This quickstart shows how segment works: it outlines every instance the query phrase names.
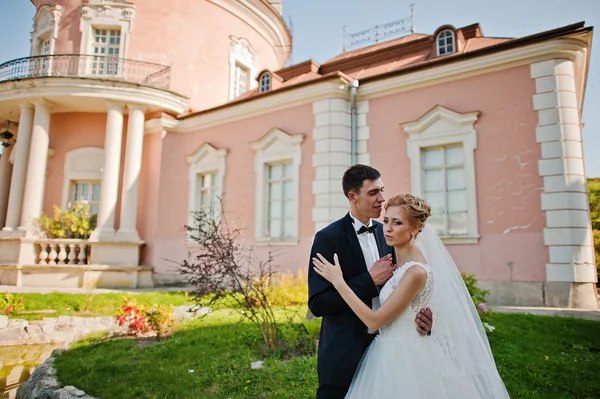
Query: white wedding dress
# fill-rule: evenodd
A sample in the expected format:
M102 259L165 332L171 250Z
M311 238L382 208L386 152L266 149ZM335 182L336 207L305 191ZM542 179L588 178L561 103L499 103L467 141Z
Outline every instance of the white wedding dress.
M436 338L436 318L434 314L434 324L431 337L418 335L415 322L416 316L420 309L428 307L436 311L432 304L436 282L435 266L414 262L408 262L396 270L393 275L379 292L382 305L393 291L406 271L412 267L422 267L427 273L426 284L405 311L393 321L382 328L363 356L350 387L346 398L357 399L396 399L400 398L413 399L421 398L428 399L437 399L450 398L454 399L507 398L508 394L500 380L501 387L480 388L488 382L475 371L463 368L458 356L454 356L453 351ZM451 301L459 298L446 298Z

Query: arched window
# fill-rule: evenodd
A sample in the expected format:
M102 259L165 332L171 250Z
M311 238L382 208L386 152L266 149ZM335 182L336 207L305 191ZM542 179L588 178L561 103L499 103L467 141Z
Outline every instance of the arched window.
M450 54L455 52L456 48L454 32L450 30L444 30L438 34L436 41L437 52L438 56Z
M270 73L266 72L260 76L259 81L259 93L261 93L270 90L272 78Z

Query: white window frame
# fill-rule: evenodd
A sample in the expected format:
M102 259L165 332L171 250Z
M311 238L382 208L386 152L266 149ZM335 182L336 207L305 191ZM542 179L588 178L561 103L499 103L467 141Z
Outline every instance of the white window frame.
M67 204L67 207L71 208L75 203L75 198L74 198L76 191L76 184L85 184L89 185L91 189L89 193L92 194L93 192L93 185L98 183L99 187L98 196L98 201L81 201L85 204L90 204L90 212L92 204L96 204L98 208L98 213L99 211L100 204L101 180L71 180L70 195L69 193L70 200Z
M99 182L102 186L102 181L105 158L105 153L104 149L95 147L84 147L67 152L65 156L64 171L61 205L62 208L67 208L71 201L75 181L76 182Z
M243 38L238 38L234 36L230 36L230 54L229 58L230 70L229 95L229 100L235 99L236 75L236 65L240 65L248 69L249 73L248 86L248 92L256 87L257 83L255 79L257 74L256 61L256 53L247 39Z
M269 72L265 72L259 76L259 93L260 93L271 90L272 86L272 79L273 81L272 74Z
M194 219L192 213L197 210L196 205L200 201L197 197L198 189L197 185L198 181L197 175L200 175L212 173L216 174L216 194L219 199L223 194L223 187L226 170L226 160L228 153L228 149L224 148L218 149L207 142L205 142L192 154L186 158L189 164L188 171L189 192L188 201L188 225L192 226ZM218 208L219 204L216 204L215 215L220 215L222 210ZM187 234L185 240L189 243L194 243Z
M468 215L468 235L452 235L440 236L445 244L475 244L479 241L475 170L475 157L474 152L477 147L477 136L474 126L481 112L459 113L438 105L424 115L419 120L401 125L408 135L407 150L411 165L411 191L417 195L423 195L422 150L432 147L455 145L461 145L463 149L464 169L467 189Z
M454 32L450 29L445 29L438 33L436 37L436 42L435 40L437 55L439 56L443 56L455 53L457 50L456 36ZM446 33L450 33L450 37L452 38L452 51L447 51L449 45L445 36L444 40L444 45L440 47L439 41L442 35L445 35ZM440 54L440 51L443 47L446 51L444 54Z
M299 241L299 203L300 169L302 154L301 146L306 135L302 134L291 135L281 130L274 128L257 141L251 143L251 147L255 152L255 244L260 245L297 245ZM268 228L268 166L275 163L292 162L292 210L293 215L292 224L292 238L275 238L267 237L266 233Z
M88 0L81 8L81 14L80 27L81 35L80 54L85 55L93 55L94 33L94 29L119 29L121 33L121 39L119 54L119 59L124 59L126 58L129 35L131 30L133 20L135 16L135 6L132 4L124 3L119 1L93 0ZM86 72L89 72L90 67L86 67Z
M58 35L58 30L59 24L62 14L63 7L59 5L41 5L34 18L34 28L31 34L31 44L30 55L33 56L41 55L41 46L45 40L49 40L49 50L48 55L54 54L56 39Z

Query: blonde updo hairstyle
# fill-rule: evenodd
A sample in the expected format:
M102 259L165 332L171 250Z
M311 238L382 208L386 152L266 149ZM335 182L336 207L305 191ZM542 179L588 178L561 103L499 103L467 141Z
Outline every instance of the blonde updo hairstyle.
M422 230L431 214L431 206L425 199L411 194L400 194L389 199L384 206L384 210L386 210L390 207L404 207L411 222L419 226L418 232L414 237L415 239Z

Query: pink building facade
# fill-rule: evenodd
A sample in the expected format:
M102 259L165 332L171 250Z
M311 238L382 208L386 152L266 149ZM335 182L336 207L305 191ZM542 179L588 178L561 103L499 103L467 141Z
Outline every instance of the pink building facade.
M226 217L243 228L242 239L263 254L276 249L282 270L306 270L314 232L347 213L348 204L341 191L341 174L354 162L369 164L381 171L387 195L409 191L425 196L435 209L430 223L437 229L462 271L475 274L490 291L492 303L597 308L595 265L583 161L580 122L593 29L576 24L518 39L484 37L479 24L461 28L444 25L430 35L416 34L342 54L322 64L312 60L283 68L291 50L291 37L281 17L281 2L261 0L159 1L66 0L38 2L32 37L32 56L0 65L0 118L7 119L14 137L0 158L0 284L58 286L105 286L144 287L181 281L173 266L195 248L183 231L192 211L206 209L215 197L223 197ZM79 200L88 201L98 216L98 226L89 240L54 240L41 237L31 225L42 212L51 213L53 204L66 207Z

